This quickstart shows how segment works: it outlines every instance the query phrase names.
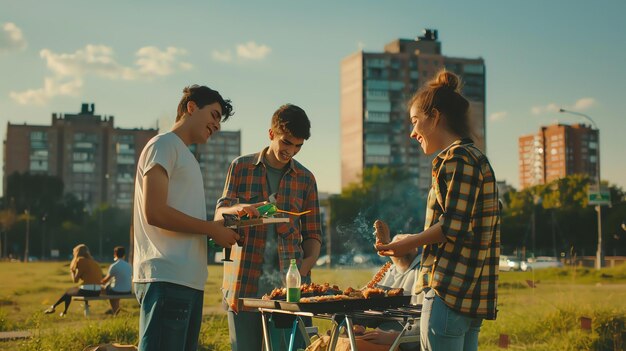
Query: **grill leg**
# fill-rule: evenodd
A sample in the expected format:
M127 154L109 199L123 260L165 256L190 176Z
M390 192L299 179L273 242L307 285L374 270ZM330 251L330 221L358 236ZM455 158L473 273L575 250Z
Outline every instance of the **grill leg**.
M261 312L262 322L263 332L264 338L263 336L264 346L264 350L267 351L272 351L271 343L270 340L270 336L267 324L266 315L265 313Z
M353 325L352 318L348 316L345 316L345 320L347 332L350 342L351 348L353 351L357 351L356 341L355 338L353 329Z
M89 302L90 301L86 300L84 302L84 316L87 317L89 316L90 312L89 306Z
M343 325L345 321L345 317L343 318L342 319L343 316L334 315L332 319L332 324L333 326L331 330L331 334L330 337L328 350L335 350L337 345L338 338L340 333L340 330ZM341 317L341 322L337 322L337 319L340 319Z

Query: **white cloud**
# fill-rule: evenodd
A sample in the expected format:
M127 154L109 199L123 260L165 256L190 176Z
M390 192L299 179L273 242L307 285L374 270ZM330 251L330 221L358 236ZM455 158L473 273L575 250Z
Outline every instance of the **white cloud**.
M552 103L542 106L535 106L531 108L531 112L535 115L539 115L551 112L558 112L560 107L560 106L554 103Z
M110 79L120 79L131 80L137 78L137 73L131 68L123 66L117 62L114 57L114 52L112 48L104 45L88 45L84 48L68 54L64 53L57 54L48 49L41 50L40 55L46 62L49 69L57 76L69 76L80 77L88 74L92 74Z
M27 47L27 43L22 33L21 29L11 22L7 22L2 25L2 30L0 30L0 53L23 50Z
M242 44L237 45L237 56L243 59L260 60L264 58L271 52L271 48L265 45L260 45L252 41Z
M178 65L180 70L185 71L187 71L193 69L193 65L191 63L187 62L180 62Z
M48 102L52 98L56 96L77 96L79 93L83 83L80 78L75 78L63 81L63 78L51 78L49 77L44 79L44 84L43 88L26 90L22 92L10 92L10 97L19 104L25 105L26 104L33 104L42 105Z
M509 113L505 111L502 111L493 113L489 116L489 120L492 121L499 121L504 119L508 114Z
M116 80L120 79L127 80L150 79L154 77L171 75L177 72L192 69L192 65L187 62L180 61L178 57L186 55L186 50L173 47L169 47L163 50L153 46L142 47L135 54L136 58L135 67L125 66L117 62L112 48L104 45L94 45L90 44L72 53L56 53L48 49L40 50L40 57L45 60L51 75L45 78L43 87L19 92L11 92L9 97L21 104L32 103L43 104L55 96L71 96L79 93L83 83L83 76L92 75L107 79Z
M595 99L586 97L587 98L582 98L576 101L576 102L572 108L575 110L585 110L591 107L596 103Z
M212 53L212 58L217 61L224 62L231 62L232 60L232 54L230 50L220 51L214 50Z
M531 108L532 114L537 115L558 112L562 108L568 110L579 111L583 111L595 105L596 101L594 98L586 97L578 100L572 105L559 105L552 103L542 106L535 106Z
M152 75L161 76L165 76L173 74L178 68L187 70L192 68L192 64L185 62L177 63L178 56L183 56L187 54L186 50L169 46L165 51L153 46L147 46L139 49L136 54L138 58L136 62L138 68L138 72L142 75L148 76Z

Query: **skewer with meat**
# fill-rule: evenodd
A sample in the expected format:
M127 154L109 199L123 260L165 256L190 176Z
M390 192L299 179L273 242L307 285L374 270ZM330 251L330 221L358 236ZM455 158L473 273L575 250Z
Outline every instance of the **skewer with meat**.
M391 241L390 231L388 226L384 221L380 220L376 220L374 223L374 227L375 231L374 235L376 236L376 244L389 244Z

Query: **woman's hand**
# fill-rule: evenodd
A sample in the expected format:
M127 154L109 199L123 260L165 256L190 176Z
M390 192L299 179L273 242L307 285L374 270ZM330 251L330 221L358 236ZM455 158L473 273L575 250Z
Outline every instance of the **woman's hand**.
M376 238L376 244L388 244L391 240L390 231L388 226L384 221L380 220L376 220L374 223L375 232L374 234Z
M419 246L418 243L418 235L407 235L403 237L388 244L375 244L375 247L379 255L384 256L388 256L401 257L405 256L411 252L415 250L415 248Z

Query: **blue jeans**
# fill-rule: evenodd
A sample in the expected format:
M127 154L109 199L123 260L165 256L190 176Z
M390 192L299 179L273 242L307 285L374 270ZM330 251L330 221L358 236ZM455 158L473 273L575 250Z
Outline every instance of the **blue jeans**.
M203 291L176 284L164 282L155 282L151 283L134 283L136 297L140 304L139 341L139 351L175 350L194 351L197 349L202 318L203 296Z
M421 347L423 351L478 351L478 337L483 318L472 318L459 313L450 308L436 295L434 290L428 289L425 293L422 309L420 325L420 331Z

